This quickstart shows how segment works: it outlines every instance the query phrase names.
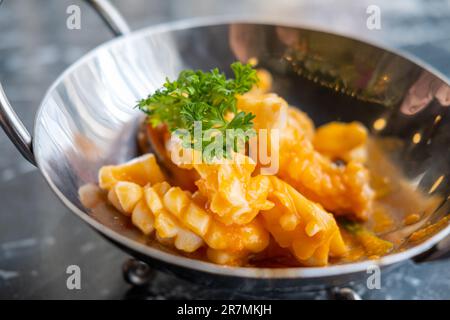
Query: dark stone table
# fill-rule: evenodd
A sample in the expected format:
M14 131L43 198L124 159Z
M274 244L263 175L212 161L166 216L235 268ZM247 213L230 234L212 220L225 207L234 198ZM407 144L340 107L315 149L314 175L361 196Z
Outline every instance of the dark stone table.
M21 158L4 134L0 131L0 298L113 299L143 297L161 299L172 298L249 297L238 293L232 294L221 292L220 288L212 289L196 287L157 271L150 287L144 293L130 288L122 279L121 267L127 256L105 241L68 211L52 193L37 170ZM305 1L281 0L275 1L255 0L251 1L231 0L218 1L200 0L149 1L114 1L134 29L163 22L199 16L238 14L242 16L264 16L281 21L334 30L385 45L404 50L422 59L446 75L450 76L450 8L446 0L424 1L415 0L341 1L337 2L327 0ZM46 90L60 73L78 58L111 36L91 9L79 0L25 0L4 0L0 7L0 80L13 105L28 128L32 128L34 115ZM357 291L366 299L450 299L450 260L418 265L407 263L392 274L382 275L382 289L369 291L364 284L355 284ZM72 4L81 5L81 30L66 29L66 7ZM378 5L381 10L381 30L369 30L366 26L366 7L372 4ZM66 267L77 264L81 269L81 290L68 290L66 286ZM292 298L325 298L325 293L305 295L285 293L267 297Z

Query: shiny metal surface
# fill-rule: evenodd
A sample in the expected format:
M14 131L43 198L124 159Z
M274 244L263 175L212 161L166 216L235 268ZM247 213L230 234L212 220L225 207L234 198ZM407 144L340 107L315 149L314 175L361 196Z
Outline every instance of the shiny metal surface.
M133 234L127 226L113 225L99 217L95 220L87 214L78 199L78 187L89 182L96 182L97 172L102 165L122 162L136 155L135 131L141 115L133 108L134 102L160 86L166 76L173 78L184 68L208 69L217 66L225 71L232 60L257 57L261 65L273 73L277 92L310 114L317 123L333 120L358 120L370 127L376 119L383 117L387 124L381 135L400 138L406 144L393 152L391 156L403 165L407 177L418 180L418 189L429 190L437 178L448 173L448 153L449 137L445 129L448 123L445 91L450 87L443 80L404 58L361 42L322 32L269 25L245 23L218 23L211 25L211 20L167 25L143 30L105 44L78 61L57 80L46 95L36 120L35 135L35 153L40 168L53 189L74 212L115 243L142 260L185 277L237 285L239 281L229 282L230 278L267 279L267 281L251 284L266 286L333 284L354 279L355 275L365 273L366 268L374 263L385 266L405 260L429 249L449 233L448 227L427 241L402 252L383 257L379 260L320 268L295 268L277 269L224 267L179 256L140 243L137 235ZM295 53L297 41L305 42L307 56L322 56L329 68L321 71L323 76L328 72L337 78L321 82L300 74L295 60L286 58L286 53ZM351 94L343 94L328 85L339 78ZM416 145L411 140L412 132L423 132L423 140L432 142ZM370 86L386 75L396 81L389 81L380 89ZM445 201L432 219L436 219L446 213L449 203ZM434 191L448 196L448 184L442 184ZM414 101L420 101L420 112L411 113L412 107ZM283 37L286 33L296 40L293 45ZM438 125L433 125L436 115L442 115ZM341 74L335 70L351 70L350 74ZM433 132L426 131L433 126Z
M10 104L1 84L0 85L0 124L3 129L10 139L14 144L20 152L30 163L35 164L35 161L32 146L32 137L23 124L21 120L20 120Z
M362 300L361 296L356 293L353 289L349 288L339 288L333 291L332 294L332 298L336 299L337 300Z
M97 171L102 165L122 162L136 155L135 131L141 115L132 108L137 100L159 87L167 76L173 78L184 68L227 68L233 60L257 57L261 65L273 73L277 92L310 114L317 123L333 120L359 120L370 127L379 118L386 119L386 125L380 135L399 138L406 143L392 154L392 158L404 165L405 174L416 181L419 189L430 191L441 176L441 183L432 191L448 197L449 148L448 123L448 83L422 67L386 50L376 48L361 42L336 35L306 29L259 23L220 22L215 19L183 22L146 29L103 45L78 61L61 76L47 92L36 119L34 149L39 167L54 191L73 212L121 248L152 265L191 280L242 288L293 287L312 288L317 285L340 285L363 274L369 265L387 266L415 256L429 249L449 234L448 227L425 242L379 260L320 268L291 268L281 269L231 268L189 259L145 245L134 231L103 216L94 218L87 213L78 199L78 188L87 182L96 182ZM436 220L448 212L448 200L443 203L430 220ZM411 137L420 132L423 143L415 143Z

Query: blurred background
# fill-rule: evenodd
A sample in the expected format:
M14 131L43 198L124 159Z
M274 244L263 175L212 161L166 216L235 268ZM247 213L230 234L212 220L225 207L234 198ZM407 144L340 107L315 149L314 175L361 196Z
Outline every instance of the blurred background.
M121 267L128 257L107 243L68 211L52 193L38 171L21 157L1 130L0 132L0 298L101 298L158 298L185 298L230 297L229 293L193 286L167 275L156 272L151 285L145 292L133 290L122 280ZM242 17L266 17L290 24L294 24L346 34L385 46L402 50L420 59L450 78L450 0L310 0L118 0L114 0L115 4L134 30L160 23L196 17L230 15ZM47 89L63 70L80 57L98 45L112 38L111 34L91 8L80 0L2 0L0 6L0 80L13 106L30 131L33 127L34 116ZM359 294L368 299L450 299L450 261L417 265L409 263L400 267L398 272L382 277L382 289L369 290L360 284L354 284ZM66 286L66 267L74 264L80 266L82 274L81 290L68 290ZM71 5L79 5L81 10L81 29L70 30L66 27L67 9ZM369 15L366 11L369 5L377 5L381 11L381 30L369 30L365 24ZM276 293L279 298L297 298L294 292ZM324 298L326 293L315 293L305 298Z

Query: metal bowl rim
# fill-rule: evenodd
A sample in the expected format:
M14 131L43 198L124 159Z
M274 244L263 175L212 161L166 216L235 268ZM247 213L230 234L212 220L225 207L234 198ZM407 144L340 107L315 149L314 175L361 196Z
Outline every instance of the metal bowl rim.
M353 263L320 267L270 268L242 267L235 267L223 266L212 263L176 255L151 247L130 239L105 226L77 207L58 189L41 165L42 160L39 151L34 149L37 165L52 190L64 204L68 208L94 229L109 238L134 251L146 256L183 268L187 268L192 270L225 276L264 279L321 278L363 272L375 265L383 267L404 261L427 251L450 234L450 225L440 231L422 243L407 250L382 257L376 260L369 260ZM234 23L272 25L296 28L311 31L316 31L361 42L401 57L418 66L436 76L449 85L450 80L438 71L424 62L406 53L384 47L378 44L374 44L365 40L319 28L315 26L312 28L302 24L285 22L280 23L276 19L264 17L265 18L233 16L225 16L217 17L213 16L183 20L151 26L135 31L127 35L116 38L103 43L82 56L71 65L55 80L46 93L37 112L34 123L34 137L38 137L40 120L44 106L50 94L64 79L68 75L78 67L94 57L99 51L132 39L170 31L184 30L192 28L225 25Z

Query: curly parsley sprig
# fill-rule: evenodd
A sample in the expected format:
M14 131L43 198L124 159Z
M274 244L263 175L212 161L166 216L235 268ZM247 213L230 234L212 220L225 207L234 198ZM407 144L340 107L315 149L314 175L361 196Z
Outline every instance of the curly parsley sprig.
M253 128L254 115L237 110L236 104L237 102L236 95L247 93L258 80L256 72L250 64L243 64L236 62L230 65L235 78L228 78L216 68L208 72L189 70L182 71L177 80L171 82L168 78L162 88L138 102L137 107L148 115L149 122L154 126L164 123L171 133L181 129L187 130L192 138L194 135L194 127L200 123L203 132L213 128L222 134L223 141L225 138L227 130L232 129L247 132ZM197 144L192 140L189 145L193 148L200 145L203 149L214 143L214 139L204 137L201 144ZM224 140L223 147L224 155L228 156L229 152ZM232 150L237 151L238 146L233 142ZM229 117L230 113L234 116Z

